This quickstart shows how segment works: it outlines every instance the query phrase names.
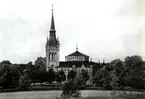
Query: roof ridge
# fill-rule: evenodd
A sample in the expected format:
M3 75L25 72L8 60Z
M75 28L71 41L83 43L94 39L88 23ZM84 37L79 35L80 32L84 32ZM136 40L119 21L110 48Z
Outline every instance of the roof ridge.
M78 50L66 56L89 56L85 54L84 53L80 52L79 52Z

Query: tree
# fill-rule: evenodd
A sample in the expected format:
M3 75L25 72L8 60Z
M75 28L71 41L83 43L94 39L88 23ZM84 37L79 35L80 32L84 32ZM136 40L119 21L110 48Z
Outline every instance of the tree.
M2 61L0 64L1 65L0 68L0 81L1 85L5 88L13 87L17 87L18 85L18 81L21 73L20 72L16 67L17 66L13 65L8 61Z
M141 81L141 83L145 83L143 79L142 81L142 77L144 77L144 72L142 68L142 67L144 64L144 63L141 57L136 55L132 56L130 56L129 58L129 56L125 58L125 78L124 76L126 85L130 86L134 86L131 84L135 83L133 84L138 83L138 81ZM139 80L134 80L137 79Z
M129 58L129 56L125 58L125 62L126 68L128 71L131 70L137 71L140 70L144 62L143 63L142 57L135 55L134 56L130 56Z
M31 82L31 81L27 74L25 73L21 75L19 81L19 87L22 88L26 88L30 86Z
M76 83L79 89L84 89L86 84L85 83L85 79L84 81L83 76L81 72L77 72L77 74L74 80L75 82L76 80Z
M134 88L139 89L144 89L145 87L145 73L144 72L140 70L141 71L136 72L132 72L132 75L129 80L129 84Z
M21 74L20 70L14 65L10 65L9 68L10 72L12 79L11 77L12 81L12 87L18 87L19 84L18 81Z
M33 84L35 85L35 81L36 83L39 79L38 76L39 78L38 74L39 76L39 71L37 70L33 70L30 75L30 78Z
M50 74L49 72L45 72L39 71L38 74L38 79L42 86L43 84L43 82L49 81L50 85L52 82L53 80L54 82L54 74Z
M72 79L69 80L62 85L62 90L63 90L61 94L61 95L63 98L67 97L65 98L70 97L79 97L80 95L80 91L79 93L78 87L76 81L75 81Z
M9 66L11 65L10 61L6 60L5 60L1 62L0 63L0 76L2 76L3 75L5 71L9 70Z
M92 80L94 85L98 87L102 87L103 85L103 78L102 80L103 76L102 68L100 68L96 71L95 75Z
M78 71L76 75L74 80L76 81L78 88L82 89L86 87L86 81L89 80L90 77L89 76L88 72L86 70L82 69L81 71Z
M89 73L88 75L88 71L84 70L85 69L82 69L81 74L85 82L85 86L86 84L86 83L90 78Z
M110 87L113 89L118 89L118 82L119 80L115 73L115 71L111 71L110 74L111 82L110 83Z
M0 63L1 65L4 64L11 65L11 62L8 60L4 60Z
M52 68L50 69L49 70L48 75L48 79L47 80L50 85L51 85L51 84L55 79L55 74L53 68Z
M10 88L12 83L12 79L11 75L9 71L5 71L3 75L1 76L0 81L1 79L1 84L3 87L4 88Z
M76 72L72 70L68 72L68 79L74 79L76 76Z
M31 61L26 64L26 68L23 72L27 73L27 76L30 77L32 71L37 70L35 66L33 65Z
M55 74L56 80L56 81L60 83L61 86L61 82L64 81L65 81L65 74L63 70L60 71Z
M120 77L122 73L123 71L124 73L123 69L124 71L124 65L123 61L119 59L116 59L112 61L111 64L114 71L118 77Z
M103 84L103 88L108 89L112 88L110 87L110 83L111 79L109 75L110 75L110 71L108 66L104 66L104 68L102 70L103 79L102 77Z
M44 72L46 69L46 59L42 57L38 57L35 62L35 65L37 69Z
M93 78L93 84L98 87L101 87L106 89L110 89L110 82L111 80L109 74L110 74L110 70L108 66L104 66L104 67L97 70L95 76Z
M112 68L113 73L117 76L118 80L117 83L118 81L119 85L125 85L125 78L124 80L125 76L125 65L123 61L119 59L114 59L116 60L111 61L110 65Z

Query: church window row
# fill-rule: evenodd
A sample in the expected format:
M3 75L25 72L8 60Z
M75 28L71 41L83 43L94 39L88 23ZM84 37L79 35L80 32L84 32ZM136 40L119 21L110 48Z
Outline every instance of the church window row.
M84 57L76 56L70 56L72 57L67 57L66 60L69 61L84 61Z
M50 52L49 55L49 61L56 61L57 60L57 56L56 52Z

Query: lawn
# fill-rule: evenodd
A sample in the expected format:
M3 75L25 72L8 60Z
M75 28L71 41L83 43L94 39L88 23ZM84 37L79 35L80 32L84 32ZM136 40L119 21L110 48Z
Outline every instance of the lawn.
M54 91L30 91L26 92L12 92L8 93L10 92L6 93L0 93L0 99L55 99L56 97L60 97L61 92L59 91L60 92Z
M27 92L12 92L4 93L0 93L0 99L63 99L60 97L61 91L29 91ZM82 91L81 92L82 98L76 98L79 99L145 99L145 95L138 95L134 93L132 94L128 93L128 94L122 92L122 94L118 96L116 96L113 94L111 94L111 91L98 91L88 90L84 90ZM73 99L72 97L71 99Z

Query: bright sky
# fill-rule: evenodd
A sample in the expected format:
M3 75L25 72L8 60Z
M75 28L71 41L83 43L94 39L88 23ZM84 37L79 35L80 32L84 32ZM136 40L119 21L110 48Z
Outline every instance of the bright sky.
M54 16L56 31L56 35L59 36L60 44L60 60L63 61L65 56L75 51L77 42L79 51L90 56L94 61L102 60L104 59L108 62L116 58L124 59L125 56L134 55L141 55L145 60L145 0L0 0L0 61L5 60L9 60L13 63L25 63L36 60L36 58L40 56L45 57L45 47L47 35L49 35L50 24L51 18L51 8L52 2L54 5Z

